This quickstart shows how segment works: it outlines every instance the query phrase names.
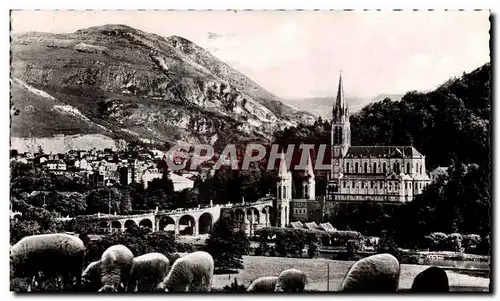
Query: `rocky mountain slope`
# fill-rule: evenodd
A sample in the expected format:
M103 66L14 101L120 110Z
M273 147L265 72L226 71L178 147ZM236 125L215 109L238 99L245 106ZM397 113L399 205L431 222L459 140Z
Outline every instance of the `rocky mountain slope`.
M302 122L307 123L313 121L313 116L282 103L280 99L195 44L178 36L164 37L140 31L124 25L106 25L79 30L70 34L28 33L11 36L12 61L11 66L11 136L16 137L51 137L55 135L99 134L114 138L138 139L160 143L214 143L222 138L226 141L267 140L275 130Z

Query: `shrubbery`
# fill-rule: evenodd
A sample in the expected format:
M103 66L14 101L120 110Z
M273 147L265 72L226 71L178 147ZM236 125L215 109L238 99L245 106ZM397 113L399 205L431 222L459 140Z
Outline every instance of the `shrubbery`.
M257 255L271 256L275 255L283 257L301 257L307 245L307 253L310 258L318 255L320 245L327 246L347 247L350 242L355 245L352 251L355 252L361 250L363 243L363 237L359 232L353 231L342 231L328 232L319 230L286 228L266 227L255 231L255 234L259 236L260 244L255 251ZM267 245L267 242L273 240L276 242L274 250Z
M112 245L121 244L129 248L135 256L153 252L161 253L165 255L170 259L175 252L179 252L176 249L175 237L173 234L166 232L148 232L146 229L135 226L131 226L124 232L117 232L103 236L102 238L95 240L89 240L85 234L79 235L86 245L87 249L87 254L85 258L86 265L95 260L99 260L103 252Z
M474 254L479 254L481 253L478 247L482 239L479 235L475 234L469 234L463 235L459 233L446 234L439 232L435 232L425 236L425 247L429 248L430 251L445 251L462 252Z

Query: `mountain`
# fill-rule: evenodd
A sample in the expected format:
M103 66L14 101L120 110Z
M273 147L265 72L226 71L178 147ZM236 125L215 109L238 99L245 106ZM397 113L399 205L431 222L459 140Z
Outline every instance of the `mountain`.
M332 109L336 99L336 96L329 97L317 97L301 99L288 99L284 101L294 107L300 110L306 111L311 113L316 116L320 116L323 118L331 118ZM351 113L355 113L361 110L365 106L371 103L381 101L385 99L385 98L389 98L394 101L400 101L404 95L401 94L380 94L373 98L363 97L347 97L345 98L348 105Z
M331 118L332 109L336 99L336 96L329 97L318 97L299 99L288 99L284 101L294 107L300 110L306 111L323 118ZM369 102L369 99L358 97L345 97L346 101L348 104L350 112L354 113L358 111L365 105Z
M370 103L381 101L387 98L391 99L393 101L399 101L403 98L404 94L380 94L378 95L372 99L371 99Z
M256 140L268 140L276 130L302 122L309 123L315 119L311 114L297 110L285 104L277 97L192 42L177 36L163 37L122 25L105 25L80 30L67 34L57 34L33 32L11 35L11 136L19 138L49 138L59 135L98 135L114 139L139 140L160 144L189 143L214 143L221 139L225 142Z

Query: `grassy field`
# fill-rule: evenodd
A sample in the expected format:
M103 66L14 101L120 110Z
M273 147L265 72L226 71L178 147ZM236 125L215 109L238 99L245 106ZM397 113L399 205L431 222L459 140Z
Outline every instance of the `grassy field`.
M349 261L337 261L325 259L307 259L272 257L250 256L244 256L244 269L240 270L238 274L226 275L215 275L213 286L215 288L221 288L231 283L237 278L239 283L248 286L255 279L262 276L278 275L283 270L289 268L297 268L303 270L306 274L309 282L306 287L306 290L322 291L327 291L327 266L329 263L330 271L329 291L337 291L340 287L342 281L349 268L353 262ZM447 271L451 287L461 291L488 291L489 279L465 275ZM422 265L409 265L403 264L401 270L400 281L399 285L400 289L406 289L410 288L413 281L417 274L430 266Z

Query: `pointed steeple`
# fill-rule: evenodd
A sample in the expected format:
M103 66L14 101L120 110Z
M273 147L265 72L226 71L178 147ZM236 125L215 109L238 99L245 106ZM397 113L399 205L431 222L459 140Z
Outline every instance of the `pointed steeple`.
M348 108L345 99L343 84L342 79L342 71L340 74L338 86L337 96L335 104L333 108L333 115L334 119L340 120L342 116L347 116L348 114Z
M308 177L315 179L314 178L314 173L313 169L312 162L310 154L309 153L307 160L307 167L305 171L305 176Z
M279 164L278 177L284 179L288 178L290 172L288 171L286 162L285 155L282 153L280 153L279 158Z

